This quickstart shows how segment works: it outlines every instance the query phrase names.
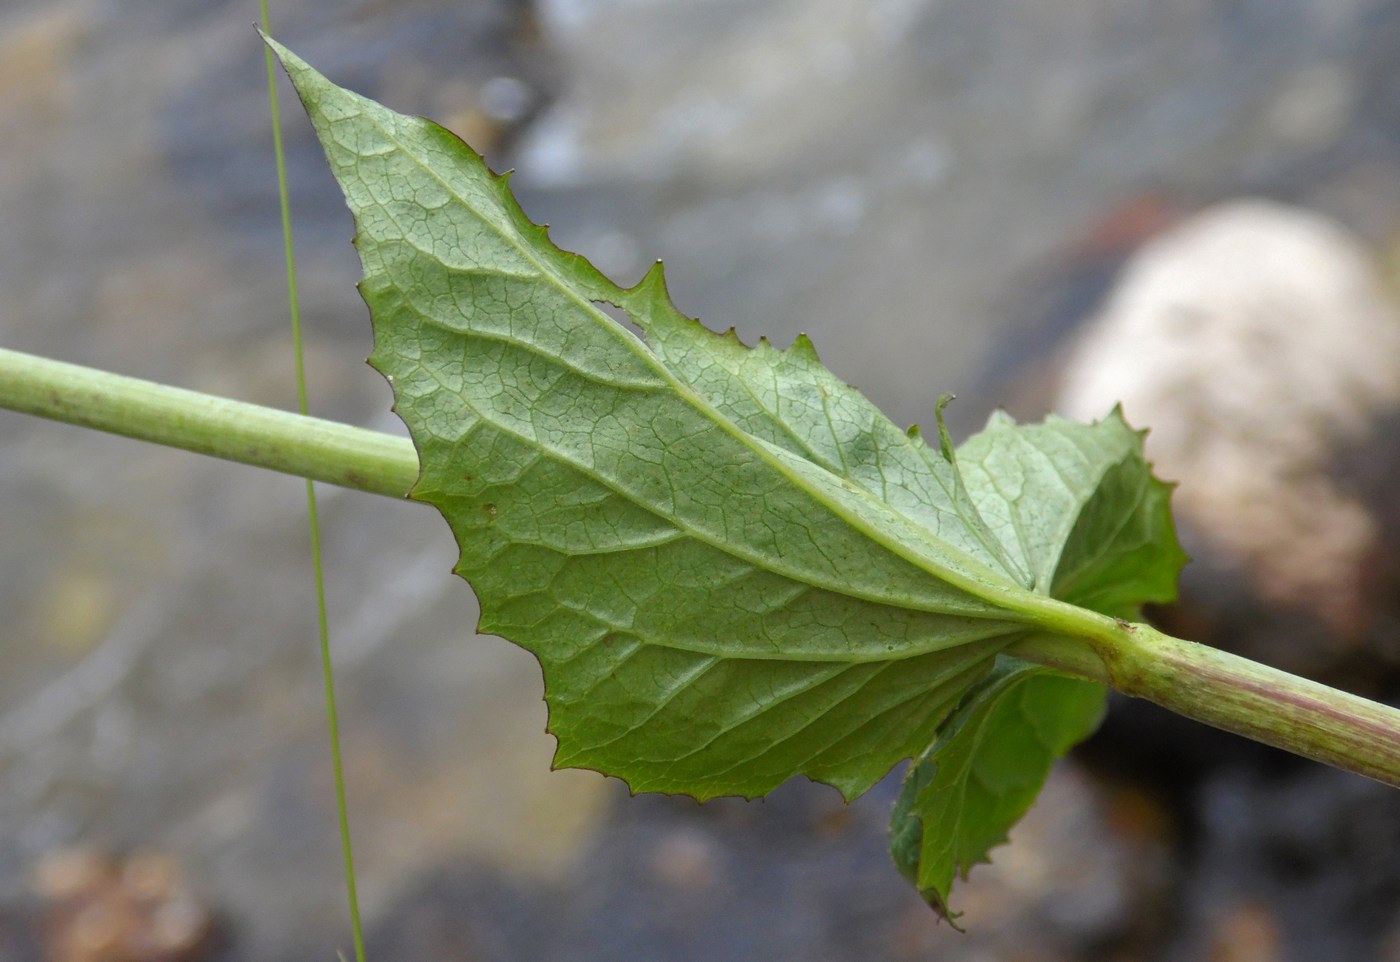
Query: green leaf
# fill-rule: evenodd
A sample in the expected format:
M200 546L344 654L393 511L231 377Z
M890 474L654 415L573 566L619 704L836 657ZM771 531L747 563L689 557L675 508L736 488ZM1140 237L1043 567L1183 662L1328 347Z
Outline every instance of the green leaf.
M1045 630L1086 637L1115 627L1105 618L1046 598L1059 575L1084 597L1112 593L1108 571L1129 550L1072 547L1079 523L1108 526L1119 507L1111 491L1090 511L1108 473L1097 450L1087 451L1090 470L1054 480L1072 491L1035 510L1041 466L1027 464L1025 497L1008 501L983 465L1018 444L1023 428L966 448L964 477L941 423L939 449L898 428L822 366L805 337L785 351L712 333L673 307L659 265L633 288L621 289L526 218L502 178L451 133L338 88L274 43L309 113L353 213L377 343L370 362L390 380L423 469L412 496L440 509L462 549L458 568L481 597L482 626L532 650L544 669L557 764L593 768L626 779L635 791L759 795L798 773L832 784L850 797L865 790L901 759L921 756L942 729L941 752L963 751L965 732L984 729L1005 753L1009 697L1052 713L1079 699L1057 677L1017 674L1004 649ZM1020 758L1041 766L1053 723L1032 729ZM647 339L640 339L601 308L609 303L625 310ZM912 795L910 819L929 817L930 792ZM1019 813L1030 800L1012 792L994 808ZM991 842L952 833L955 853ZM1036 442L1047 463L1067 471L1062 454Z
M1135 617L1145 601L1171 601L1185 556L1176 538L1169 511L1170 487L1154 478L1143 454L1142 437L1115 412L1091 427L1052 417L1042 425L1020 425L1000 414L956 452L973 502L1014 559L1033 575L1035 589L1119 618ZM892 822L890 848L898 866L936 910L952 921L948 900L954 881L984 860L1033 802L1054 761L1094 730L1103 712L1106 692L1100 685L1068 678L1003 656L993 674L970 692L931 748L910 767Z
M1028 631L1028 616L1006 603L1026 593L945 460L894 426L822 368L804 340L787 352L745 349L674 311L658 269L629 291L612 284L580 257L560 251L519 209L506 183L451 133L337 88L282 48L276 48L298 89L353 211L377 342L371 361L391 382L423 465L413 496L441 509L463 551L459 568L482 600L482 626L530 649L542 661L560 765L595 768L626 779L634 790L760 795L800 772L853 796L925 746L967 688L989 670L996 653ZM648 334L650 348L601 310L598 301L622 305Z
M975 505L1015 561L1032 573L1035 591L1120 619L1137 618L1144 603L1174 601L1179 573L1187 558L1177 539L1169 505L1172 486L1154 478L1142 448L1145 433L1130 428L1116 408L1102 421L1088 426L1052 416L1042 424L1020 426L1006 414L994 414L983 431L967 440L957 451L958 461Z
M746 432L783 448L845 479L924 526L930 532L1013 577L1019 584L1030 585L1029 575L1006 550L973 505L948 453L932 451L915 429L901 430L866 398L840 380L821 364L811 340L802 334L786 352L774 349L765 337L753 350L741 343L732 329L721 336L676 311L667 295L659 263L634 291L620 292L611 302L628 310L647 335L650 346L673 373Z
M1100 685L1063 676L1004 656L993 673L970 693L928 752L910 766L891 823L891 852L897 865L934 909L956 926L956 915L947 904L953 884L976 864L988 860L988 851L1006 840L1007 832L1034 802L1054 761L1095 730L1103 713L1105 689Z

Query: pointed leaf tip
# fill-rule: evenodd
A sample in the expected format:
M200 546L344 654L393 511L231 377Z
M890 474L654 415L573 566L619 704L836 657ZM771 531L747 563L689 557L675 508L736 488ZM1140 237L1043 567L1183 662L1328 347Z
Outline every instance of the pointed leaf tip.
M631 289L638 293L648 293L654 296L662 296L669 297L665 276L664 262L659 259L653 262L640 281Z
M807 334L799 332L790 350L793 354L805 361L814 364L820 364L820 359L815 346Z

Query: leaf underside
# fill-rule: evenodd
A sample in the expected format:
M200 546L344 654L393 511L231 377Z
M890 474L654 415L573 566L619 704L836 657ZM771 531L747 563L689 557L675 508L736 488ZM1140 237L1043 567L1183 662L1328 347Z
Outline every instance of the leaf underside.
M1143 603L1172 601L1185 556L1176 538L1169 510L1170 487L1153 477L1142 452L1142 438L1115 412L1091 427L1052 417L1041 425L1019 425L1001 413L958 450L958 462L975 504L1018 563L1031 572L1037 591L1122 619L1136 618ZM954 881L983 860L1034 801L1054 761L1097 728L1107 698L1103 686L1058 675L1004 656L993 673L966 695L956 715L945 724L936 742L910 766L891 825L891 851L896 863L935 909L952 921L948 900Z
M1166 490L1144 473L1140 439L1115 415L1094 428L1060 422L1026 429L998 419L953 457L900 428L822 366L805 336L785 351L713 333L673 308L659 264L634 288L620 289L579 256L562 251L518 208L507 183L450 132L336 87L273 42L305 104L354 216L376 343L370 362L387 377L419 454L422 474L411 496L439 508L462 549L458 568L481 599L481 627L533 651L543 666L557 765L592 768L625 779L634 791L757 796L799 773L857 796L902 760L958 738L946 720L1005 713L975 702L1005 684L1004 648L1036 631L1033 601L1052 592L1116 615L1167 592L1165 572L1152 561L1162 533L1142 512L1165 511ZM1070 493L1034 513L1037 458L1061 472ZM1022 461L1026 496L1003 489L998 458ZM1069 746L1022 719L1035 736L1031 756L1054 758ZM646 336L640 340L601 309L606 303L623 309ZM906 806L905 821L935 812L924 789ZM1131 563L1147 572L1126 588L1113 579L1115 568ZM989 739L1013 737L1008 726L979 721ZM956 861L985 855L958 841ZM992 845L1006 829L978 827ZM1026 430L1049 432L1023 450ZM1016 691L1050 692L1017 680ZM927 893L922 866L912 874Z

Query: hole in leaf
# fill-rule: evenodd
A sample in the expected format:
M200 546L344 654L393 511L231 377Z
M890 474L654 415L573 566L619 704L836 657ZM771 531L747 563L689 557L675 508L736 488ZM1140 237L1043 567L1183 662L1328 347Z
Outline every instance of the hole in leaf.
M601 301L594 301L593 304L644 342L646 342L646 335L642 328L635 323L627 311L609 302Z

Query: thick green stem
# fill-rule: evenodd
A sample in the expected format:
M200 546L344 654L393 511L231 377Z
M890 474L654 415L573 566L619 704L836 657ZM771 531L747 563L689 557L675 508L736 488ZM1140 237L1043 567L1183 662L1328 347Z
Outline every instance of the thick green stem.
M1400 711L1210 647L1168 636L1144 624L1123 624L1111 643L1042 635L1022 643L1012 650L1020 657L1111 685L1124 694L1147 699L1184 716L1400 788Z
M417 480L419 460L409 439L163 385L11 351L0 348L0 407L123 435L363 491L403 498Z

